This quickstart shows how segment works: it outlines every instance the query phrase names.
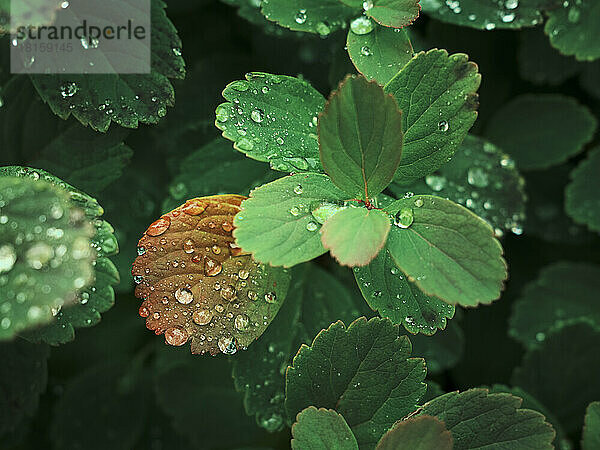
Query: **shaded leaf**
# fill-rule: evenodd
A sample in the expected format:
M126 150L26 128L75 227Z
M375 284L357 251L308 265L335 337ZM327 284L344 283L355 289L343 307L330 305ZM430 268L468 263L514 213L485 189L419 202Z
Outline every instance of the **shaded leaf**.
M333 410L322 408L318 409L313 406L309 406L298 414L296 423L292 426L292 435L291 448L294 450L318 450L323 448L339 450L350 450L354 449L358 450L358 445L356 439L342 415Z
M493 394L484 389L471 389L461 393L457 391L446 394L436 398L427 403L419 410L418 414L434 416L445 422L446 428L451 432L454 442L454 449L473 449L485 447L494 448L503 448L510 441L510 448L520 448L553 449L552 442L555 436L555 432L550 424L546 422L544 416L538 412L527 409L521 409L522 398L504 393Z
M391 227L389 216L381 210L362 208L348 208L340 211L327 219L320 231L323 246L330 250L331 254L341 265L354 266L364 266L374 259L384 246Z
M597 122L586 107L582 106L574 98L551 94L538 94L534 95L523 95L515 98L499 110L490 120L486 130L486 137L512 156L520 168L525 170L536 169L544 169L562 163L582 150L585 144L591 140L596 129Z
M50 107L55 114L64 119L72 115L84 125L99 131L106 131L112 122L127 128L137 128L139 124L155 124L165 115L168 107L173 106L175 99L174 89L169 79L183 78L185 74L184 61L179 52L174 52L173 49L181 49L182 45L175 28L165 13L165 3L161 0L151 0L151 30L151 48L152 68L150 74L101 74L97 75L75 74L64 75L58 74L47 75L43 74L30 75L33 83L41 97Z
M381 192L391 181L402 156L402 114L392 96L384 93L383 89L375 82L368 82L365 78L348 76L332 94L319 118L318 126L320 155L323 166L333 183L353 198L357 197L367 201Z
M405 336L398 337L398 327L393 325L389 320L360 318L347 328L339 320L317 336L310 347L302 345L286 375L286 409L289 416L293 416L308 406L331 408L343 415L354 434L361 448L373 448L382 436L395 421L414 411L419 400L425 392L423 381L425 374L424 360L410 357L410 341Z
M506 263L502 257L503 250L500 244L494 237L491 227L478 217L465 208L450 201L432 196L415 196L410 198L399 200L385 209L394 216L394 223L388 239L387 247L396 264L406 275L415 280L418 287L428 295L434 295L447 302L464 306L475 306L481 303L488 304L499 297L507 275Z
M93 281L93 263L95 255L90 246L90 239L93 233L91 224L85 219L83 211L71 202L68 194L44 180L36 172L37 178L14 176L4 167L0 174L0 251L0 283L2 287L2 299L0 325L0 339L10 339L20 332L52 321L61 307L76 304L78 292Z
M338 204L349 196L336 187L326 175L306 173L287 176L255 189L250 194L250 198L242 203L242 212L235 217L234 224L236 228L234 232L236 243L246 251L252 253L254 258L258 261L276 266L290 267L296 264L313 259L327 251L322 245L320 235L317 231L325 220L320 213L334 213L343 207Z
M404 139L402 159L395 177L396 182L407 184L433 172L446 163L458 147L477 118L478 97L476 93L481 81L476 64L468 61L467 55L461 54L448 55L448 51L435 49L427 52L417 53L385 87L385 91L392 94L398 102L398 106L402 113Z
M347 44L348 53L356 69L368 79L375 79L380 85L384 85L392 79L413 56L413 49L406 30L399 30L376 25L371 32L364 34L358 34L350 30L347 37Z
M435 417L423 415L397 422L392 429L387 432L379 442L376 448L378 450L394 450L402 448L409 448L417 450L451 450L453 447L453 441L451 433L446 429L444 423Z
M419 0L373 0L373 6L365 9L365 14L373 19L380 24L388 27L401 28L411 24L419 15L420 9Z
M586 411L585 420L583 431L582 446L582 450L592 450L600 447L600 401L591 402Z
M183 205L164 215L152 224L138 243L138 257L133 265L132 274L137 285L135 295L143 301L139 312L146 320L146 326L157 334L165 333L166 344L181 346L190 340L192 353L231 354L248 346L263 333L280 308L288 289L289 275L281 269L267 267L257 263L234 243L232 235L234 217L240 210L239 206L244 197L233 195L222 195L189 200Z
M215 125L221 130L224 137L234 142L234 148L253 159L270 163L271 168L286 172L310 171L322 172L319 156L317 132L317 116L321 111L325 103L323 96L304 80L286 76L254 72L246 75L246 80L240 80L230 83L223 92L223 96L228 102L217 106ZM294 149L293 154L287 151L290 147Z
M388 317L394 324L401 324L411 333L433 334L439 329L443 330L446 326L446 320L454 316L455 307L436 298L423 294L418 287L404 276L391 257L388 249L384 248L367 266L353 268L357 284L369 306L383 317Z
M598 300L598 293L600 289L600 266L587 263L557 262L543 268L537 279L526 285L520 297L514 304L510 323L509 334L528 348L534 348L545 340L546 334L555 328L559 328L573 321L584 320L600 329L600 304Z
M577 168L571 172L571 181L567 186L565 192L565 209L568 215L576 222L583 225L587 225L590 230L600 232L600 199L597 194L600 189L600 180L598 176L600 172L600 146L590 152L585 160L580 163Z
M496 236L501 236L504 229L520 235L523 231L523 223L525 216L525 197L524 180L518 171L513 160L499 148L484 140L472 135L468 135L450 161L433 174L406 187L392 182L389 189L400 199L408 192L416 194L436 195L458 203L466 207L490 224L494 228Z
M600 371L600 363L597 357L597 349L600 344L600 332L583 323L563 327L545 338L545 342L539 348L528 350L521 364L513 373L512 384L520 387L530 393L550 410L564 427L566 432L570 433L580 429L587 404L595 398L600 398L600 386L597 382L597 375Z

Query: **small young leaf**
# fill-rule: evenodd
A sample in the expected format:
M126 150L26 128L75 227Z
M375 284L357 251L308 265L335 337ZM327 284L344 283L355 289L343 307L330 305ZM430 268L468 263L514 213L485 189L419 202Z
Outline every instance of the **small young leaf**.
M564 427L567 433L577 432L581 428L587 404L595 398L600 398L600 386L597 381L600 370L600 362L597 356L597 350L600 346L600 331L585 323L578 323L557 329L546 337L543 345L527 352L521 364L513 373L512 384L526 390L547 407Z
M322 408L318 409L313 406L309 406L298 414L296 423L292 426L292 437L291 446L292 450L319 450L325 448L335 450L358 450L358 444L351 430L342 415L333 410Z
M446 427L452 434L455 450L483 448L519 448L552 449L552 442L555 436L555 432L550 424L546 422L544 416L538 412L527 409L520 409L522 401L519 397L503 393L491 394L485 389L471 389L464 392L451 392L436 398L425 404L419 411L419 415L427 415L434 416L445 422ZM510 447L504 447L508 442L511 442Z
M343 415L361 447L372 448L395 421L414 411L419 400L425 392L424 376L426 372L423 359L409 358L411 345L407 337L398 337L398 327L393 325L389 320L360 318L347 328L339 321L317 335L310 347L303 345L294 359L293 366L288 368L286 376L286 410L291 418L308 406L331 408Z
M289 267L316 258L327 251L322 244L318 230L327 217L343 207L339 204L349 196L336 187L326 175L306 173L287 176L253 190L250 194L250 198L242 203L242 212L236 216L234 223L235 227L234 236L238 245L252 254L257 261L277 266Z
M526 285L519 299L514 303L512 316L510 322L509 334L528 348L533 348L543 342L548 332L561 324L583 319L600 328L600 304L598 300L598 293L600 289L600 266L584 263L558 262L542 269L540 274L536 280Z
M421 333L428 335L434 334L437 330L446 328L446 319L454 317L455 307L436 298L425 295L401 273L391 257L388 249L384 248L367 266L354 268L354 274L358 285L365 299L371 308L383 317L388 317L394 324L401 324L412 334Z
M161 0L151 0L152 29L151 44L152 70L150 74L100 74L96 75L78 74L63 75L59 74L34 74L31 78L39 94L55 114L64 119L72 115L84 125L103 132L107 131L112 121L126 128L137 128L139 124L155 124L167 113L167 107L173 106L175 99L174 89L169 79L173 78L182 79L185 75L185 66L182 56L172 49L181 49L182 44L175 28L165 13L165 3ZM112 10L113 15L119 13Z
M421 7L418 0L373 0L373 6L369 8L365 8L365 14L373 19L380 24L387 27L400 28L407 26L416 20L419 15Z
M353 266L364 266L374 259L384 246L391 227L389 216L381 210L361 208L348 208L338 212L327 220L320 231L323 246L331 251L332 256L342 265Z
M385 91L392 94L396 98L399 107L403 112L402 118L404 137L402 161L396 173L395 181L405 184L410 183L437 170L452 156L477 118L478 97L476 93L481 81L476 64L468 61L467 55L461 54L448 55L447 51L434 49L427 52L418 53L385 87Z
M466 207L485 220L494 228L496 235L501 235L506 230L518 234L522 234L525 215L525 196L524 180L516 168L514 161L498 147L476 136L468 135L450 161L436 172L408 186L392 183L389 188L399 199L409 192L416 194L435 195L449 199Z
M140 316L146 318L146 326L157 334L165 334L166 344L182 346L190 339L192 353L231 354L248 346L263 333L283 303L288 289L289 275L281 269L266 267L256 262L232 241L233 219L244 197L233 195L222 195L188 200L185 204L164 215L152 224L138 243L138 257L133 265L132 274L137 285L135 292L137 297L144 300L139 310Z
M503 251L501 245L494 237L491 227L467 209L448 200L431 196L415 196L411 198L399 200L385 209L395 217L395 223L389 235L387 247L397 266L407 275L414 280L421 290L428 295L433 295L447 302L464 306L475 306L481 303L488 304L499 297L507 274L506 264L502 256Z
M406 30L399 30L376 25L371 32L364 34L359 34L351 30L348 32L347 43L348 54L357 70L368 79L373 79L381 85L385 85L390 80L410 61L413 55L413 49Z
M582 450L592 450L600 448L600 401L597 401L590 403L586 411L584 426L583 430L582 445Z
M320 154L323 166L333 182L350 196L368 200L383 191L391 181L402 156L402 114L392 96L384 93L383 89L375 82L368 82L365 78L348 76L340 85L337 91L333 92L320 117L318 125Z
M234 142L235 149L258 161L269 162L273 169L288 172L322 172L319 156L317 132L317 116L322 110L325 103L325 98L307 82L293 77L255 72L246 75L246 80L240 80L230 83L223 92L223 96L228 102L217 106L215 125L221 130L224 137ZM293 148L293 156L288 150Z
M322 36L327 36L332 32L345 26L348 20L356 14L356 9L348 7L342 1L336 0L263 0L261 4L262 13L268 20L276 22L281 26L292 30L316 33Z
M577 223L587 225L590 230L600 232L600 198L597 193L600 192L600 177L597 176L600 172L600 147L596 147L588 155L586 159L579 164L577 168L572 171L571 176L571 181L566 188L565 195L565 209L568 215Z
M590 61L600 58L600 33L598 33L598 23L600 23L600 4L593 0L583 0L575 3L564 2L561 6L547 10L548 19L543 30L548 36L552 45L564 55L574 55L578 61Z
M452 450L453 446L453 441L451 433L447 430L444 423L435 417L423 415L418 417L410 418L397 422L392 429L387 432L378 443L376 450L394 450L405 448L424 450Z
M37 178L21 178L10 175L4 167L0 174L0 202L2 206L0 214L0 275L2 279L2 307L0 319L0 340L12 338L21 331L51 322L60 309L76 303L78 293L93 281L93 262L96 256L90 245L90 239L93 234L92 225L85 219L84 212L73 203L65 191L40 178L36 171ZM31 238L25 239L26 234Z
M486 130L487 138L515 158L518 166L522 169L543 169L560 164L581 151L592 138L596 129L597 121L587 108L581 105L574 98L551 94L536 94L517 97L503 107L492 117Z
M4 362L0 366L0 391L4 394L0 395L0 436L12 430L27 416L33 416L38 406L40 395L46 390L47 376L47 360L50 353L48 345L35 345L18 338L12 342L0 342L0 359Z
M245 352L239 354L232 358L233 373L236 389L244 393L244 404L248 415L255 415L258 425L272 432L284 426L286 413L284 408L285 370L301 344L309 344L317 333L336 320L351 322L361 315L360 310L364 303L360 296L352 295L342 282L315 264L306 264L294 269L293 275L288 296L279 312L264 334Z

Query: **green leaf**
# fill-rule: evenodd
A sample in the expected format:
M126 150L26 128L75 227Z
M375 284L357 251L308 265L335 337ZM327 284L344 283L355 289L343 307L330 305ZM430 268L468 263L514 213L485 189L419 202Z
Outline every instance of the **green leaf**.
M0 390L2 394L0 398L0 436L15 429L26 417L34 415L38 406L40 395L46 390L47 376L47 361L50 352L48 346L32 344L17 338L14 342L0 343L0 357L3 362L0 366Z
M505 230L518 234L523 233L523 223L525 216L525 196L524 180L518 171L513 160L499 148L476 136L468 135L451 160L436 172L408 186L404 186L393 183L389 189L400 199L408 192L416 194L435 195L443 197L465 206L487 222L494 228L496 236L501 236Z
M348 20L353 16L357 14L356 8L351 8L347 6L342 2L338 0L263 0L261 4L262 12L268 20L276 22L281 26L296 31L300 31L316 33L322 36L327 36L332 32L345 26Z
M420 4L425 13L438 20L460 26L466 26L482 30L505 29L518 29L537 25L543 22L543 11L557 4L557 0L510 0L506 1L484 0L462 0L458 3L454 2L445 2L434 0L421 0Z
M275 23L271 22L265 18L261 11L261 5L262 1L258 2L254 0L221 0L225 3L230 5L230 6L238 8L237 13L239 16L245 19L254 25L260 26L265 33L272 34L278 36L292 37L294 35L301 35L301 33L296 33L283 29Z
M443 330L438 331L435 335L431 336L420 334L411 337L411 341L413 345L413 354L424 358L427 363L428 374L433 375L443 372L456 366L463 356L465 348L465 338L462 330L456 322L452 322Z
M318 409L313 406L309 406L297 415L297 419L292 428L292 435L291 448L294 450L319 450L325 448L335 450L358 450L358 445L354 436L348 425L342 416L333 410L322 408Z
M491 118L486 130L487 138L507 152L514 158L521 169L543 169L560 164L581 151L592 138L596 129L597 122L588 109L572 98L553 94L537 94L535 95L523 95L515 98L504 106Z
M284 426L286 414L284 407L285 371L300 345L309 343L318 332L336 320L351 321L360 316L359 308L363 305L360 297L351 294L340 280L312 263L294 269L291 285L288 295L278 314L262 336L246 351L238 353L231 361L236 389L244 393L244 404L248 415L255 415L258 425L270 431L277 430Z
M560 6L547 11L548 17L544 30L548 36L552 45L564 55L574 55L578 61L591 61L600 58L600 34L597 26L600 21L600 4L593 0L582 0L577 2L569 3L565 2Z
M600 199L597 194L600 189L600 180L598 176L600 172L600 147L597 147L590 151L586 159L579 164L577 168L572 171L571 176L571 182L567 185L565 193L565 209L567 214L576 222L580 224L587 225L590 230L600 232Z
M414 411L419 400L425 392L424 378L425 374L424 360L416 358L409 358L411 345L407 337L398 337L398 327L393 325L389 320L360 318L347 328L339 321L317 335L311 346L301 347L286 375L286 409L289 416L293 416L308 406L331 408L343 415L354 434L361 448L373 448L382 436L395 421Z
M455 307L436 298L423 294L415 284L408 281L407 277L403 276L391 257L388 249L384 248L367 266L353 268L357 284L369 306L383 317L388 317L394 324L401 324L412 334L421 333L429 335L433 334L439 329L443 330L446 326L446 320L454 316Z
M397 422L392 429L387 432L378 443L376 450L395 450L403 448L408 448L420 450L452 450L453 446L452 434L445 428L445 424L437 418L426 415L422 416L411 418Z
M221 130L224 137L234 142L234 148L253 159L269 163L273 169L288 172L309 171L322 172L319 156L317 132L317 116L321 111L325 103L323 96L304 80L287 76L253 72L246 75L246 80L240 80L230 83L223 92L223 96L228 102L217 106L215 125Z
M358 208L348 208L340 211L327 219L320 231L322 243L325 248L330 250L331 254L341 265L354 266L364 266L374 259L384 246L391 227L389 216L381 210L360 207Z
M96 200L83 192L73 187L46 171L13 166L0 169L0 174L37 179L48 182L67 194L73 203L80 208L85 214L86 219L92 223L94 232L91 238L91 246L97 256L93 267L95 280L93 285L87 287L79 292L75 304L59 309L54 321L48 325L27 332L26 338L35 342L42 341L52 345L56 345L72 341L75 335L74 328L88 327L93 326L100 322L100 314L109 310L114 304L114 295L113 286L118 284L120 280L117 270L110 258L118 253L119 247L112 226L102 219L103 210Z
M284 177L255 189L250 194L250 198L242 203L242 211L236 215L234 222L234 236L238 245L246 251L251 252L257 261L277 266L291 267L296 264L313 259L326 252L318 232L322 219L312 214L320 208L342 208L335 203L346 199L347 195L336 187L326 175L306 173L293 175Z
M585 417L585 422L583 430L582 447L583 450L591 450L600 448L600 401L594 401L588 406Z
M357 197L366 201L383 191L391 181L402 156L402 113L393 97L384 93L383 89L375 82L359 77L348 76L332 94L318 122L320 156L325 170L333 182L352 197Z
M416 20L422 7L419 4L419 0L374 0L372 7L365 9L365 14L373 19L380 24L387 27L401 28L409 25Z
M164 9L166 5L162 0L151 0L152 27L151 46L152 69L150 74L112 74L90 75L81 74L57 75L30 75L39 94L55 114L64 119L72 115L84 125L103 132L107 130L112 122L127 128L137 128L140 124L155 124L166 115L167 107L173 106L175 99L174 90L169 79L176 78L182 79L185 75L185 64L178 50L182 45L175 28L167 17Z
M187 199L215 194L223 194L233 192L245 195L252 189L266 182L273 181L277 173L270 170L268 166L245 157L232 149L229 141L218 138L196 150L180 162L178 172L169 184L169 196L163 203L162 211L171 211Z
M546 422L544 416L538 412L527 409L521 409L522 399L507 393L490 394L487 389L471 389L461 393L457 391L446 394L436 398L427 403L419 410L419 414L434 416L445 422L446 427L452 434L455 450L485 448L521 448L552 449L552 442L555 436L555 432L550 424Z
M600 329L600 305L597 300L600 289L600 266L587 263L557 262L542 269L537 279L526 285L520 297L514 304L510 323L509 334L528 348L534 348L546 339L546 333L555 328L559 328L570 322L584 320Z
M381 85L386 85L411 59L414 52L406 30L399 30L376 25L370 33L358 34L351 29L348 34L346 43L349 55L356 69L368 79L373 79Z
M13 176L4 169L0 173L0 258L0 277L3 293L0 324L0 339L9 339L22 331L51 322L60 309L76 303L78 292L93 281L93 263L95 255L90 246L90 238L93 234L91 224L85 219L82 211L71 202L67 193L44 180L29 178L20 178Z
M448 55L447 51L434 49L427 52L418 53L385 87L385 91L392 94L396 99L402 113L404 139L402 160L395 176L396 181L407 184L433 172L446 163L460 144L477 118L478 97L476 93L481 81L476 64L468 61L467 55L461 54Z
M499 297L507 275L506 264L502 256L503 251L501 245L494 237L491 227L467 209L448 200L436 197L420 196L399 200L385 209L395 217L395 223L389 235L387 247L397 266L410 278L414 279L418 287L427 295L433 295L447 302L464 306L475 306L481 303L488 304Z
M600 362L597 357L597 350L600 345L600 332L584 323L580 323L563 327L547 336L542 346L528 351L523 359L521 366L515 369L512 379L512 384L523 388L547 407L564 427L567 433L575 432L580 429L587 404L595 398L600 398L600 386L597 382L597 375L600 371Z

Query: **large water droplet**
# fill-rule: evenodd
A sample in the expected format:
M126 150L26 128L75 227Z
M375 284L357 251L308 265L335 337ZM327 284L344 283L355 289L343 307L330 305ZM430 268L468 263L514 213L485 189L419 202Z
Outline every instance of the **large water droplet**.
M171 221L169 216L165 216L157 220L149 226L148 230L147 230L146 234L150 236L159 236L166 232L170 228Z
M295 17L295 20L297 24L303 24L305 23L307 18L306 12L307 11L303 9L298 12Z
M71 82L61 86L60 91L61 91L61 95L63 98L67 98L72 97L78 92L78 87L75 83Z
M311 221L307 223L306 228L307 230L312 232L316 231L318 227L317 223Z
M184 304L188 304L192 302L194 298L193 294L190 289L184 288L178 288L175 293L175 297L179 303Z
M263 111L259 109L256 109L251 112L251 118L254 122L259 123L260 123L263 121L264 117L264 113Z
M166 342L170 345L176 346L180 346L186 343L188 339L188 336L186 332L179 328L173 327L165 330L165 338Z
M414 220L413 211L409 208L402 208L396 215L394 219L394 224L401 228L409 228L412 224Z
M10 271L13 267L17 259L17 255L13 246L9 244L0 246L0 273L5 273Z
M207 309L200 309L202 310L194 311L194 312L192 316L193 321L197 324L200 325L206 325L210 323L213 317L212 312Z
M243 314L240 314L235 317L234 322L235 328L240 331L243 331L247 329L249 323L249 319L247 315Z
M38 270L45 266L54 256L54 251L51 246L43 242L39 242L30 247L25 254L25 258L29 266L34 269Z
M222 270L222 265L217 261L210 258L206 258L205 261L205 274L208 276L215 276L219 274Z
M229 355L235 354L237 351L237 343L234 337L226 336L222 336L218 341L218 346L222 353Z
M485 172L483 168L479 167L469 168L467 177L468 183L474 186L482 188L488 186L489 182L489 175Z
M373 22L368 17L364 16L360 16L352 21L350 25L351 31L358 35L364 35L370 33L374 28Z
M447 183L447 181L445 177L434 175L428 175L425 179L427 185L433 190L437 192L441 191L442 190L446 187Z
M266 302L271 304L276 302L277 298L275 292L267 292L264 296Z
M236 298L236 291L235 287L231 285L227 285L221 289L221 296L226 300L231 302L232 301Z

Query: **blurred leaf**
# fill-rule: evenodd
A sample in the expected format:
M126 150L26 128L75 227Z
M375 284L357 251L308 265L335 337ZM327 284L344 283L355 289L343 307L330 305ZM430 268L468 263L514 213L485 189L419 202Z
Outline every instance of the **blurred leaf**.
M587 108L579 104L574 98L553 94L532 94L516 97L497 112L490 121L486 130L486 137L512 156L517 161L517 166L524 170L543 169L560 164L581 151L588 142L592 139L597 126L597 121Z
M383 89L374 81L369 82L363 77L348 76L331 95L318 121L319 143L320 154L323 167L335 185L346 192L352 198L358 198L367 201L381 192L389 185L399 164L402 153L402 113L398 108L398 104L392 96L384 93Z
M529 392L552 412L564 427L568 434L580 429L586 407L589 402L600 397L600 386L597 381L600 370L600 362L597 357L597 349L600 345L600 333L584 322L560 328L548 336L541 347L527 351L520 367L516 368L513 374L512 384Z
M531 350L545 341L547 333L556 328L560 328L569 323L584 320L600 330L600 305L598 301L598 293L600 289L600 266L587 263L557 262L542 269L537 279L526 285L519 299L514 303L512 316L510 322L509 334Z
M415 284L408 281L407 277L403 276L391 257L387 246L366 266L353 268L357 284L369 306L383 317L388 317L394 324L401 324L411 333L434 334L438 329L443 330L446 326L446 320L454 316L455 307L436 298L423 294Z
M494 227L496 235L501 235L504 229L520 235L523 231L523 222L525 215L525 203L524 180L516 169L514 161L497 147L482 139L472 135L468 135L450 161L434 173L408 186L404 186L393 183L389 188L399 199L409 192L416 194L437 195L465 206Z
M385 91L392 94L397 100L399 109L403 111L403 125L404 139L402 160L395 177L396 182L405 184L410 183L433 172L446 163L460 144L477 118L478 97L476 93L481 81L476 64L468 61L467 55L461 54L448 55L448 51L435 49L416 54L385 87Z
M140 316L146 318L146 326L158 335L164 333L167 345L180 346L190 341L193 354L231 354L248 346L263 333L282 305L288 290L289 275L281 269L265 266L256 262L235 244L231 235L233 219L243 198L234 194L193 199L153 222L138 243L138 257L133 265L132 274L137 285L135 295L143 301L139 311Z
M333 410L322 408L318 409L313 406L309 406L298 414L296 421L292 427L292 435L291 448L294 450L319 450L323 448L335 450L358 450L358 445L356 439L342 415Z
M325 103L323 96L304 80L286 76L255 72L246 74L246 80L240 80L230 83L223 92L223 96L228 102L217 106L215 125L223 132L224 137L234 142L235 149L258 161L269 162L273 169L286 172L308 171L322 172L319 156L317 133L317 116L321 111Z
M174 91L170 78L183 78L185 74L185 66L180 50L182 45L176 30L164 11L166 6L162 0L151 0L151 10L152 14L151 27L152 31L151 46L152 70L150 74L102 74L98 75L76 74L63 75L59 74L39 74L30 76L39 94L55 114L64 119L72 115L84 125L103 132L107 131L112 122L127 128L137 128L140 124L155 124L166 115L167 107L173 106L175 99Z
M600 21L600 4L593 0L583 0L574 2L565 2L560 6L547 11L548 19L543 30L548 36L552 45L564 55L574 55L578 61L589 61L600 58L600 34L597 26Z
M234 236L238 245L248 252L258 261L276 266L289 267L316 258L327 251L322 244L319 229L323 219L315 216L316 212L325 209L335 212L341 208L338 204L349 196L336 187L326 175L306 173L293 175L284 177L255 189L250 194L250 198L242 203L242 212L235 217L234 223L235 227Z
M586 411L585 422L583 431L582 446L582 450L591 450L600 448L600 402L591 402Z
M300 345L310 343L317 333L336 320L351 322L359 316L360 298L351 294L340 280L313 264L299 266L294 272L288 296L278 314L262 336L247 351L238 353L232 360L233 373L236 389L244 393L244 404L248 415L255 415L258 424L269 431L275 431L284 425L286 413L284 407L285 371Z
M409 358L411 346L407 337L398 337L398 326L394 326L389 320L359 318L346 328L340 320L318 334L310 347L302 345L286 375L286 409L290 418L308 406L332 408L343 415L361 447L373 448L385 432L398 420L416 409L420 398L425 393L426 387L422 382L426 372L423 359Z
M507 274L507 266L502 256L503 250L501 245L494 237L491 227L470 211L448 200L432 196L416 196L400 200L387 207L386 211L394 216L394 225L388 238L387 248L396 264L408 277L414 279L418 287L427 295L433 295L449 303L465 306L475 306L481 303L488 304L500 297Z
M29 343L21 339L17 339L12 342L0 342L0 358L3 362L0 366L0 411L0 436L15 429L27 417L33 416L38 407L39 397L46 389L47 377L47 359L49 355L49 347L43 344L37 345Z
M452 434L445 427L445 423L434 417L424 415L416 417L410 418L397 422L382 438L377 445L376 450L395 450L403 448L408 448L422 450L452 450L453 446Z
M419 415L428 415L435 416L445 422L446 427L452 434L454 442L454 449L503 448L510 442L510 448L553 449L552 442L555 436L555 432L550 424L546 422L543 415L535 411L521 408L522 399L506 393L491 394L487 389L471 389L461 393L455 391L436 398L424 405L419 411Z
M33 172L37 177L17 177L11 168L1 168L0 173L0 202L1 206L0 227L0 281L3 301L0 307L0 339L9 339L22 331L51 322L60 309L76 303L78 292L93 282L93 263L95 256L90 246L90 239L93 234L92 225L85 219L83 211L76 206L65 191L40 178L39 173Z
M376 25L371 32L364 34L359 34L349 30L347 37L347 44L348 53L356 69L368 79L373 79L381 85L388 83L413 57L413 49L406 30L400 30Z
M566 187L565 196L565 209L568 215L576 222L583 225L587 225L590 230L600 232L600 199L597 194L600 192L600 179L598 175L600 172L600 147L596 147L595 149L591 150L586 159L578 165L576 169L571 172L571 183Z
M413 347L413 354L423 358L427 363L428 374L433 375L444 371L454 367L462 357L464 352L464 335L459 325L455 322L451 322L444 330L440 330L434 336L420 335L420 334L410 337Z

